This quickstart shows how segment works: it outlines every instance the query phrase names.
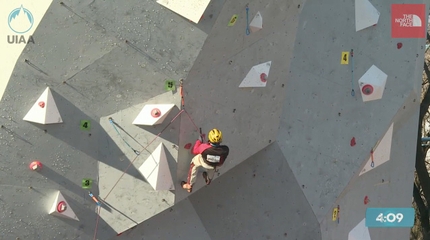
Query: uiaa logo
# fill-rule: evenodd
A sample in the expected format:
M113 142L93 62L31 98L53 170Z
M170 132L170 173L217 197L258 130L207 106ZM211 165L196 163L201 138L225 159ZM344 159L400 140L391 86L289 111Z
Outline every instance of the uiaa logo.
M7 37L8 39L8 43L27 43L31 42L35 43L32 36L28 36L26 41L26 37L21 34L24 34L31 30L34 24L34 18L32 14L29 10L25 8L24 8L22 4L21 7L12 10L9 15L8 18L8 25L11 30L16 33L21 35L8 35Z

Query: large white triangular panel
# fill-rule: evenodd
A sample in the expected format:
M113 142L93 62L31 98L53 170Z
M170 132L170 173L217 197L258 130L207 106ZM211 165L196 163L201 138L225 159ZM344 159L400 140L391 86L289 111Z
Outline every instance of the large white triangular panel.
M163 143L161 143L150 156L146 160L141 166L139 170L148 182L153 188L155 190L175 190L174 186L164 147Z
M151 125L149 126L160 124L163 122L175 105L176 104L147 104L149 105L145 105L133 122L134 125Z
M364 219L358 224L349 232L348 236L348 240L371 240L370 234L368 229L369 228L365 226L365 219Z
M63 122L60 114L50 89L47 87L46 89L38 99L23 119L25 121L37 123L42 124L50 124L61 123Z
M157 0L157 3L184 17L185 18L190 20L195 23L198 23L199 21L202 17L206 9L210 2L210 0Z
M252 32L256 32L260 30L260 28L261 30L263 26L263 22L262 15L258 11L256 15L253 19L249 25L249 27L251 31Z
M360 31L361 30L372 26L378 23L380 12L371 4L369 0L355 0L355 21L356 31Z
M363 102L378 100L382 98L388 76L382 71L374 65L372 65L366 72L358 81Z
M67 202L63 196L60 191L58 191L55 196L55 198L52 206L50 210L49 214L56 216L72 219L78 221L79 221L78 217L77 217L72 209Z
M383 137L379 142L373 152L373 166L372 163L372 156L369 156L369 158L366 164L360 172L359 175L360 176L365 173L377 167L390 160L391 147L392 143L393 127L393 123L392 123L389 128L388 130ZM371 155L370 153L369 151L369 155Z
M267 78L268 78L271 65L271 61L268 62L253 66L241 83L239 86L240 88L255 87L265 87L267 82Z

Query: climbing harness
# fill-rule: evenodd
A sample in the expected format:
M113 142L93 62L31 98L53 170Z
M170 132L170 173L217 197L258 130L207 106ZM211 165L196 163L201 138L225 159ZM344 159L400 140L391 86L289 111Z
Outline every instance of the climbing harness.
M371 167L374 168L374 162L373 151L374 153L373 148L370 152L371 160Z
M246 18L247 22L246 31L246 35L249 35L250 34L249 25L249 4L247 4L246 7Z
M140 155L140 152L131 147L131 145L123 138L118 130L115 125L117 124L112 120L114 119L110 118L109 117L109 121L114 128L118 135L123 141L136 155Z
M353 50L352 48L350 53L351 59L351 77L352 75L351 80L351 94L354 98L355 94L354 87L354 65L353 54Z

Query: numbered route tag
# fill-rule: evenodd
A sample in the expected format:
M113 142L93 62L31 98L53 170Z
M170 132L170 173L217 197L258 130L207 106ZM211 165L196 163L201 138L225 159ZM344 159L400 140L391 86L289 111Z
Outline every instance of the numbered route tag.
M81 130L84 130L89 131L91 127L91 124L89 120L81 120L80 125Z
M166 91L174 91L176 88L176 82L173 80L166 80L165 83L165 87Z
M332 217L332 221L336 221L338 216L338 208L337 207L333 209Z
M347 52L342 52L341 59L341 64L343 65L347 65L349 62L349 54L351 53Z
M82 188L85 189L91 189L92 185L92 179L87 178L83 178L85 179L82 179Z
M234 26L234 24L235 24L238 17L237 13L236 15L235 13L231 18L228 24L228 26Z

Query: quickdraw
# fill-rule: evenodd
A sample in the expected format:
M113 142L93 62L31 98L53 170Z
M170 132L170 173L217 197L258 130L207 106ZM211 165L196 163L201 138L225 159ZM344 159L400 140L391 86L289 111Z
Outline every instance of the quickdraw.
M354 65L353 54L353 50L352 48L350 53L351 59L351 95L354 97L355 96L354 83L353 84L354 80Z
M247 4L246 7L246 18L247 22L246 31L246 35L250 35L249 24L249 4Z
M112 120L114 119L110 118L109 117L109 121L114 128L118 135L122 140L136 155L140 155L140 152L131 147L131 145L123 138L118 130L115 125L117 124Z
M185 105L183 93L183 79L181 79L179 80L180 84L180 88L181 104L182 108L181 110L185 109Z
M372 148L370 152L371 160L371 167L374 168L374 158L373 154L374 152Z

